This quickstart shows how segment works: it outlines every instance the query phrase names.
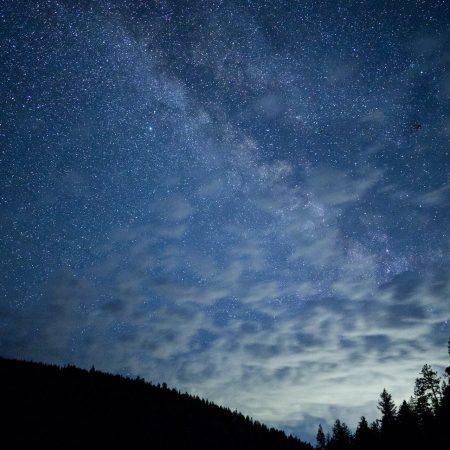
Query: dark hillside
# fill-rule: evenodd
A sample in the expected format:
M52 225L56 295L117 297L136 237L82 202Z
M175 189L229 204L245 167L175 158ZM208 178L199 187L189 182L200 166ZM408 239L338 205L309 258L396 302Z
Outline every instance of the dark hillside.
M101 449L124 448L220 450L231 449L244 449L311 450L311 446L272 428L271 429L242 415L211 403L164 387L156 386L139 379L134 380L93 370L87 371L72 366L62 367L0 358L1 404L6 417L2 422L0 447L6 449Z

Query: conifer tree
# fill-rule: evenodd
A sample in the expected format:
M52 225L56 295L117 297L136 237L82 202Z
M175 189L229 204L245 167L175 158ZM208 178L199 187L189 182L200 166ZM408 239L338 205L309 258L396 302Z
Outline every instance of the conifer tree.
M405 426L406 428L410 428L415 421L415 417L411 407L406 401L403 401L400 407L397 415L397 419L399 426Z
M429 400L429 395L424 388L424 386L418 377L415 383L413 400L412 404L414 413L417 415L421 428L425 428L423 427L432 420L433 412Z
M382 446L384 449L388 449L393 448L394 444L394 439L395 431L394 431L396 415L396 408L391 395L384 388L380 395L380 399L378 404L378 408L382 413L380 434Z
M442 399L441 382L440 378L438 376L436 371L432 370L431 366L425 364L422 368L420 373L422 376L416 379L415 385L417 394L416 395L424 397L431 407L431 408L434 413L439 406Z
M403 401L399 409L397 416L397 425L396 434L397 442L401 447L408 448L413 448L419 444L420 440L420 436L418 420L417 416L414 412L411 406L407 401Z
M327 445L325 444L327 444L324 432L321 424L319 424L319 425L316 437L317 444L316 445L316 449L321 450L325 450Z
M375 420L371 423L370 427L371 431L376 434L378 434L380 431L380 427L379 420Z
M356 450L365 450L371 448L371 443L373 440L373 433L368 424L366 417L362 416L358 425L355 432L354 439L354 446Z
M380 399L378 405L378 409L382 412L381 427L381 431L385 430L385 429L390 427L394 424L395 420L396 412L396 408L394 403L392 400L392 396L388 393L386 389L384 389L380 395Z
M448 366L445 370L446 374L450 377L450 366ZM450 356L450 339L449 337L448 344L448 352Z
M332 432L333 432L331 439L328 445L328 449L333 450L346 450L350 447L352 439L351 433L347 425L343 422L337 419L334 424Z

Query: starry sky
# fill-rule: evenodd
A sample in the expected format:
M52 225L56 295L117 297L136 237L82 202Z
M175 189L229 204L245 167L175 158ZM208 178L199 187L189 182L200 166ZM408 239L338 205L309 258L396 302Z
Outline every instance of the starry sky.
M385 386L397 402L411 395L413 382L424 362L440 370L447 365L446 342L450 334L450 12L447 1L151 0L55 0L39 1L3 0L1 9L0 224L0 355L96 368L164 383L208 399L305 438L313 437L320 421L326 428L337 416L354 426L361 414L375 420L377 396Z

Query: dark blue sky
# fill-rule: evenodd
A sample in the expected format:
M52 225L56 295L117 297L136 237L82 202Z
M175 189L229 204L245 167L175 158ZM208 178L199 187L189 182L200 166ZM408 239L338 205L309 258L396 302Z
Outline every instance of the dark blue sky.
M385 386L397 400L410 397L414 378L425 361L441 369L445 363L445 344L450 332L450 154L450 11L446 1L156 1L8 1L1 7L1 115L0 124L1 252L0 355L76 365L141 376L195 393L307 438L313 434L319 422L329 423L339 416L353 425L361 414L376 418L376 398Z

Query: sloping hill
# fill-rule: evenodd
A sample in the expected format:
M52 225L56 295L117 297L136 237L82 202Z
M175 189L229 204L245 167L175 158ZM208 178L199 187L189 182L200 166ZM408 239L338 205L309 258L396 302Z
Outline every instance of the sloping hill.
M156 386L139 379L134 380L93 370L87 371L71 366L63 367L0 358L0 394L2 409L7 415L1 423L1 434L0 447L6 449L135 449L186 449L207 450L243 449L312 450L311 446L285 434L279 430L271 429L240 414L166 387Z

